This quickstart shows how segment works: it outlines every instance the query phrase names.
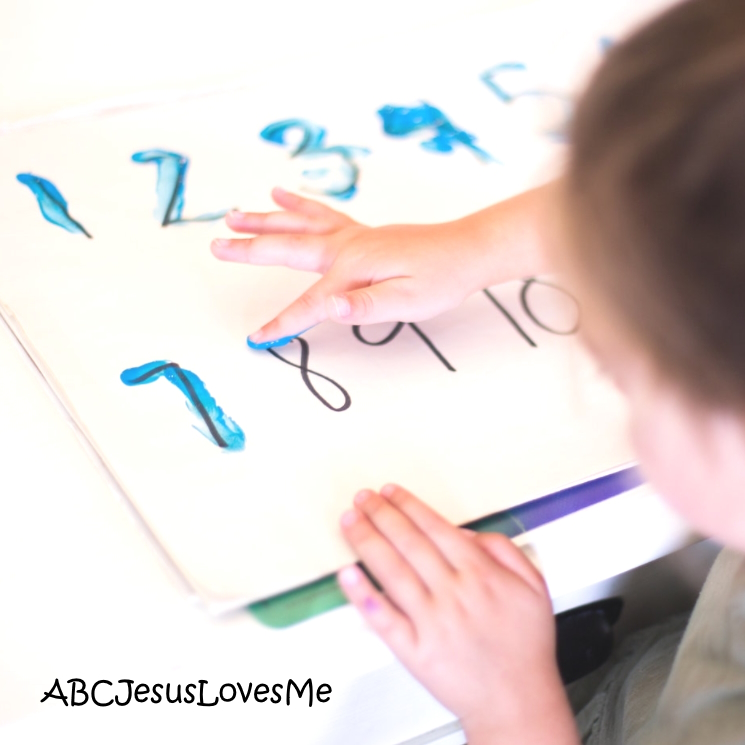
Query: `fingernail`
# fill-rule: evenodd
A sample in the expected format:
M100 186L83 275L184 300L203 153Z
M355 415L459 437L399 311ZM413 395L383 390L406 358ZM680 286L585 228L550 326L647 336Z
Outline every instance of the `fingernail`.
M361 504L369 499L372 494L372 490L365 489L358 492L354 497L354 502L357 504Z
M251 342L255 343L259 343L263 341L265 337L262 329L261 329L247 337Z
M240 210L236 209L232 209L227 213L227 217L232 218L239 217L243 214Z
M371 597L367 597L363 602L363 608L365 612L374 612L380 609L380 605L377 600Z
M355 566L348 566L341 570L338 575L338 579L341 584L348 587L354 586L358 584L360 580L360 574L358 568Z
M351 313L351 307L349 302L345 296L341 295L335 295L331 297L331 299L335 307L336 315L340 318L348 317Z
M213 249L220 249L228 247L230 243L230 239L214 239L211 244Z
M381 495L387 498L392 496L396 489L396 486L392 484L385 484L380 491Z
M350 510L343 513L340 520L343 527L349 527L354 524L357 520L357 514L355 510Z

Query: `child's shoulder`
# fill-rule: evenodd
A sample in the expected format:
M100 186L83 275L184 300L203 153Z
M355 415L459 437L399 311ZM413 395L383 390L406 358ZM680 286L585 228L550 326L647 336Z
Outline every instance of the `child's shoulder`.
M710 571L682 639L654 716L640 734L639 743L706 743L710 745L740 742L745 743L745 555L725 547L720 553Z

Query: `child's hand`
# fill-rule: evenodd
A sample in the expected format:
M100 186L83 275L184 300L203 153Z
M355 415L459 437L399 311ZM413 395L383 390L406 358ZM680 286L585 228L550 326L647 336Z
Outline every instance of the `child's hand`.
M460 718L470 744L505 743L560 745L579 741L555 661L555 624L550 601L542 576L509 538L496 534L475 534L454 527L404 489L389 485L378 494L365 490L355 497L355 509L342 516L343 533L383 589L381 594L356 565L340 571L338 580L347 596L413 675L439 700Z
M254 238L214 240L212 252L219 259L262 265L283 265L324 275L317 283L275 318L251 336L251 340L258 343L296 334L326 319L348 324L365 324L386 321L415 321L430 317L456 306L470 294L488 284L485 272L484 246L466 220L436 225L399 225L369 228L318 202L274 188L273 200L286 211L267 213L228 213L227 226L238 232L257 234Z

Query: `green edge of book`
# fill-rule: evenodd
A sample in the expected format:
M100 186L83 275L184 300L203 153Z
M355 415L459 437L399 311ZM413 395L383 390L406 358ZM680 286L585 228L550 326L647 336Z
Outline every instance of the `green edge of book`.
M260 623L272 628L284 628L341 606L348 602L337 582L335 573L299 587L250 604L246 608ZM497 532L513 537L526 531L518 518L508 511L481 519L469 524L467 528L480 532Z

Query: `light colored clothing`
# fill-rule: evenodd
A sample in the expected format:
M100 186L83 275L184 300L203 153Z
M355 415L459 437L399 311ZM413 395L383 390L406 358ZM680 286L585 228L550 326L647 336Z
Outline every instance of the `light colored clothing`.
M583 744L591 745L745 745L745 556L726 549L719 554L689 620L684 614L630 636L602 669L569 687L570 697L577 712L577 722Z

